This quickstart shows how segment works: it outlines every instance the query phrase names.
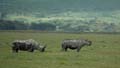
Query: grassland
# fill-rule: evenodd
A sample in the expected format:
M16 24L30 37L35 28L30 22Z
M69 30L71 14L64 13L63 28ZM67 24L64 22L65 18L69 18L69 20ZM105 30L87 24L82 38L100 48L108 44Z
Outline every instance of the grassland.
M32 32L9 32L5 31L7 32L0 32L0 68L120 68L120 34L79 34L61 33L50 33ZM11 42L16 39L34 39L38 42L42 42L48 45L47 46L46 52L42 53L38 51L36 51L33 53L21 51L18 53L12 53L11 48ZM85 47L80 50L82 51L78 53L74 50L68 50L68 52L64 52L60 51L61 49L60 44L61 46L61 41L67 38L85 38L90 40L93 42L92 46L88 47Z

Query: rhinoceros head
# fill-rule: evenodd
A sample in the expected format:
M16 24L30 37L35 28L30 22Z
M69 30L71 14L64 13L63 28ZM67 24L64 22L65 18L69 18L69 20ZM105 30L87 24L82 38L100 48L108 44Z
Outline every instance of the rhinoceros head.
M46 48L46 45L39 45L39 48L38 48L40 52L44 52Z
M93 41L85 40L86 45L91 46L92 42Z

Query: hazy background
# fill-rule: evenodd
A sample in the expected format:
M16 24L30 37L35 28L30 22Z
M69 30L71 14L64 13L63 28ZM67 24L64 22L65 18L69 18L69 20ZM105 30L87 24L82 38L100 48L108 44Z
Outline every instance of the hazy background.
M36 30L55 31L60 31L77 32L120 32L120 0L0 0L0 30Z

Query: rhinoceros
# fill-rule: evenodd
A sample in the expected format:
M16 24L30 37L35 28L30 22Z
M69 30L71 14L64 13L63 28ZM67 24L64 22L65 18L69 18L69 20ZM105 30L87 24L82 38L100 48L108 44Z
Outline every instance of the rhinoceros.
M68 48L73 50L76 49L77 49L77 52L79 52L82 47L87 46L89 46L93 43L91 41L83 39L67 39L63 40L63 41L61 46L63 51L67 51Z
M18 52L19 50L24 51L34 52L34 50L39 50L40 52L44 52L46 47L46 45L42 46L44 45L39 45L36 41L32 39L27 39L29 40L16 40L12 42L12 51L14 52Z

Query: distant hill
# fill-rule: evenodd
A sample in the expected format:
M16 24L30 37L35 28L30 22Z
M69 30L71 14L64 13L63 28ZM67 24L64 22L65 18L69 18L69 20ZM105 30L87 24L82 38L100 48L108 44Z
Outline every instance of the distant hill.
M15 20L27 23L50 23L54 24L59 27L60 31L62 30L69 31L92 31L90 32L99 31L97 32L101 31L116 32L120 32L120 6L120 0L0 0L0 11L1 19L10 20L14 21ZM69 28L66 28L67 27Z

